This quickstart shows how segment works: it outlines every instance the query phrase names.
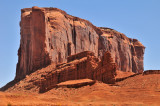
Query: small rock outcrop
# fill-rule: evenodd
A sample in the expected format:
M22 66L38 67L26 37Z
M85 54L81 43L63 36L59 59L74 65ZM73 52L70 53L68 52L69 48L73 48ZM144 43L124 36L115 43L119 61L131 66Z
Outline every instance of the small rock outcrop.
M20 24L21 28L21 36L20 47L18 51L18 60L15 80L19 81L24 78L28 75L36 71L37 70L47 66L52 63L59 64L64 63L62 62L67 62L67 57L84 51L90 51L94 53L96 58L101 59L106 51L110 51L113 58L113 62L115 62L117 66L117 69L126 72L132 72L136 73L143 72L143 57L145 48L138 40L129 38L123 34L114 30L109 28L105 28L101 27L101 28L95 26L88 21L80 18L69 15L65 12L59 9L55 8L45 8L33 7L31 8L26 8L21 10L21 20ZM72 60L77 57L68 58L68 62ZM95 75L97 79L99 77Z
M160 74L160 70L147 70L143 72L143 75L156 74Z
M78 79L80 80L75 80L67 81L60 83L56 85L56 89L57 88L63 87L62 88L64 87L65 88L78 88L88 85L92 86L92 85L96 83L96 81L95 80L87 79Z

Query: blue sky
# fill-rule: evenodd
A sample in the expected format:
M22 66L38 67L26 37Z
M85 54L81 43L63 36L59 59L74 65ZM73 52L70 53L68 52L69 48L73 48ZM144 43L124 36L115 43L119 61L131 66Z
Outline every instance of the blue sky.
M131 38L136 38L143 43L144 46L146 47L144 61L144 70L153 69L160 69L160 61L159 63L160 58L159 53L160 55L160 44L159 46L160 38L160 0L78 0L80 1L74 0L0 0L0 14L1 12L0 19L0 88L8 82L14 79L16 70L16 65L18 60L17 53L19 47L20 39L20 29L19 25L21 12L20 10L23 8L28 8L33 6L46 7L54 7L59 8L74 16L89 20L91 22L95 25L101 27L109 27L114 29L125 34Z

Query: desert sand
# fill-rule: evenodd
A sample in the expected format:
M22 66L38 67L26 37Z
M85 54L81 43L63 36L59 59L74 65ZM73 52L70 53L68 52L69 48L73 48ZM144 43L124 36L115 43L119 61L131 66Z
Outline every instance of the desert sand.
M50 105L61 106L128 106L132 105L145 106L151 106L149 105L155 106L159 106L160 104L160 78L159 80L160 74L144 75L144 76L140 74L136 76L128 78L115 84L111 85L100 82L97 82L91 86L89 85L78 88L71 88L63 87L55 88L45 93L41 93L29 92L13 91L15 92L0 92L0 106L7 105L24 105L41 106L45 105L52 106ZM68 84L77 83L77 82L73 80L74 81L68 81ZM64 82L60 84L67 84L67 82ZM79 82L85 82L85 80L83 80ZM121 76L123 75L118 75Z

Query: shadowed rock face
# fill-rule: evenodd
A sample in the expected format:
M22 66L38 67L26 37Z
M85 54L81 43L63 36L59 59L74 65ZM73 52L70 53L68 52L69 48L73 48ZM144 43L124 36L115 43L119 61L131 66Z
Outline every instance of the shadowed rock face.
M31 73L52 63L58 64L67 61L67 57L71 55L85 51L92 51L97 58L101 58L107 50L110 51L113 58L113 62L117 63L117 69L126 72L126 71L138 73L143 71L143 56L145 47L137 40L128 38L123 34L109 28L99 28L93 25L88 21L80 18L69 15L65 12L56 8L44 8L35 7L31 8L26 8L21 10L21 20L20 24L21 28L21 36L20 47L18 51L18 55L19 59L18 60L15 80L19 80L23 78L27 75Z

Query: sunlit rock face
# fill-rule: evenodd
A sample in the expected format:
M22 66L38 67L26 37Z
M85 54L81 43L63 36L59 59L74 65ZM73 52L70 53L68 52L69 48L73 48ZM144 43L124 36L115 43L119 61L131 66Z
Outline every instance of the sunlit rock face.
M94 53L97 58L101 59L106 51L110 51L111 55L113 58L113 62L115 62L117 66L117 70L120 70L126 72L133 72L137 73L143 71L143 57L145 48L139 41L135 39L131 39L127 37L123 34L112 29L108 28L100 28L95 26L88 21L80 18L69 15L65 12L59 9L55 8L45 8L34 7L30 8L26 8L21 10L21 20L20 24L21 30L21 36L20 47L18 51L18 60L15 80L19 80L23 78L27 75L37 70L47 66L52 63L58 64L60 63L67 62L67 57L71 55L85 51L90 51Z

